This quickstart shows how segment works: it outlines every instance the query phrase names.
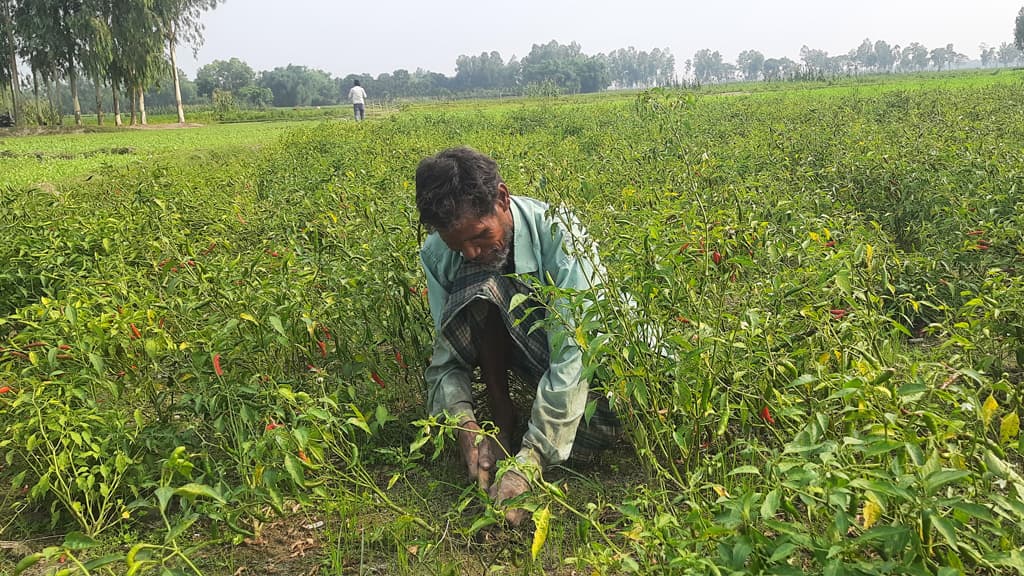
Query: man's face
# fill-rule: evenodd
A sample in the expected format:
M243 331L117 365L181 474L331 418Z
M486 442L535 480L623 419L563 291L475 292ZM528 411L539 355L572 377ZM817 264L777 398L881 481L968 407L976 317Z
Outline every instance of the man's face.
M438 231L441 238L451 250L462 253L464 258L482 266L498 271L503 269L508 259L512 247L514 229L509 196L504 184L499 184L499 196L492 213L479 218L464 218L446 231Z

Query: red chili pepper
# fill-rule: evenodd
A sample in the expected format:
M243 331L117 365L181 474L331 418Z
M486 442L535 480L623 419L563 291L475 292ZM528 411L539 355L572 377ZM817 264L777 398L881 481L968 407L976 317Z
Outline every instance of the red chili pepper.
M284 425L282 424L278 424L272 420L266 425L265 429L267 432L272 431L278 428L284 427Z
M141 334L139 330L134 323L131 323L130 326L132 333L131 339L139 339L141 338Z
M221 361L220 363L221 357L219 353L213 356L213 365L215 372L217 376L223 376L223 371L221 365Z
M201 253L201 255L207 255L213 251L217 244L216 242L211 242L209 246L204 250Z
M0 394L5 394L11 391L12 390L10 386L2 386L4 387L0 387Z
M830 247L828 248L834 247L836 243L834 240L830 240L823 245L826 247Z
M71 346L66 344L62 344L57 347L61 350L67 350L71 349Z
M844 309L831 309L829 312L834 320L840 320L845 317L847 311Z
M328 328L324 325L321 325L321 330L327 340L332 340L333 338L331 333Z
M396 351L395 353L395 357L396 361L400 368L405 369L407 368L407 366L400 351Z
M682 323L687 324L691 323L691 320L684 316L678 316L677 315L676 320Z
M25 345L26 348L34 348L46 346L46 342L35 342Z
M712 258L713 262L717 265L720 264L721 260L722 260L722 256L718 251L714 251L712 254Z
M972 236L979 236L984 234L984 230L974 230L967 232L967 235Z
M319 348L321 356L325 358L327 357L327 350L325 342L321 340L317 340L317 344Z
M298 453L298 457L304 462L308 464L310 461L308 457L304 451L299 449Z
M386 387L384 380L375 372L371 372L371 377L376 384L382 389Z
M760 416L769 424L774 424L775 421L770 411L768 406L764 406L760 412Z
M27 359L28 355L23 352L15 350L8 350L7 352L12 355L22 359Z
M689 242L685 243L679 248L678 252L681 254L685 252L689 248L690 244Z

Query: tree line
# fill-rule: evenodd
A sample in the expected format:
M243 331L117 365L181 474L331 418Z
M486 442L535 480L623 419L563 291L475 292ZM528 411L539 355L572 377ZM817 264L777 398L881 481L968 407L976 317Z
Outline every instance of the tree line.
M970 62L968 56L955 50L952 43L930 49L916 41L902 47L882 40L874 41L866 38L858 47L846 53L830 56L827 51L811 48L805 45L801 48L798 62L788 58L767 58L758 50L745 50L738 55L735 64L725 61L719 52L706 49L698 51L692 59L685 62L686 74L699 84L735 81L769 81L823 78L870 73L905 73L929 70L941 71ZM1002 42L998 48L981 43L978 60L982 67L1019 65L1024 61L1024 53L1016 43Z
M64 81L70 90L75 124L81 124L80 79L87 78L94 89L98 122L103 123L103 98L100 92L109 87L116 124L121 125L121 94L128 96L132 124L146 123L145 95L147 90L159 79L169 75L175 91L179 122L185 122L176 57L177 48L182 44L197 46L201 39L200 14L215 7L219 0L0 0L0 81L16 122L25 122L23 84L30 84L35 114L39 116L41 85L50 99L57 93L56 83ZM27 66L27 73L23 79L21 66Z
M769 58L756 49L741 52L734 63L725 61L720 52L702 48L677 71L675 58L668 48L645 51L631 47L588 56L577 42L534 44L527 56L505 60L498 51L456 57L454 77L418 68L412 72L402 68L375 76L356 73L337 78L322 70L294 64L258 72L241 59L217 60L201 67L191 82L177 68L175 50L183 43L197 47L201 41L200 14L215 7L220 0L0 0L0 82L16 118L23 120L20 103L31 101L39 123L44 122L40 102L41 88L58 122L66 105L77 123L81 123L80 86L95 92L97 118L102 125L103 109L112 106L116 123L120 125L120 94L128 96L132 123L146 123L146 100L176 108L179 123L185 121L183 103L207 103L226 108L325 106L342 102L354 81L358 79L374 99L437 98L584 93L612 89L741 81L769 81L814 79L868 73L892 73L947 69L966 63L969 59L950 44L929 49L916 41L905 46L867 39L846 53L831 56L827 51L802 46L798 62L786 57ZM1024 60L1024 7L1017 16L1013 43L979 47L980 66L1015 66ZM19 61L29 68L26 74L19 75ZM31 86L31 98L26 97L25 88Z
M553 40L545 44L535 44L527 55L520 59L515 56L506 61L498 51L484 52L478 55L458 55L454 77L421 69L411 72L403 68L374 76L367 74L352 74L333 78L328 72L297 65L291 65L257 73L246 63L236 58L215 61L200 68L197 72L195 83L199 96L215 99L218 94L231 93L241 104L255 106L271 103L275 106L310 106L335 104L342 100L356 79L373 97L386 99L401 98L445 98L463 96L517 95L547 91L561 93L590 93L610 88L637 88L671 84L675 81L675 59L668 49L655 48L649 52L631 47L606 54L587 55L578 43L561 44Z

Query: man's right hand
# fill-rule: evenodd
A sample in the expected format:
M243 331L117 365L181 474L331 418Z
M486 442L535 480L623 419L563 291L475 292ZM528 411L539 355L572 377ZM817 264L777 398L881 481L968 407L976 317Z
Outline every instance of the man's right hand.
M494 439L484 434L478 424L474 421L468 421L462 425L463 429L459 430L458 439L459 446L464 458L470 478L477 481L482 489L487 489L490 485L495 467L497 462L502 456L500 447Z

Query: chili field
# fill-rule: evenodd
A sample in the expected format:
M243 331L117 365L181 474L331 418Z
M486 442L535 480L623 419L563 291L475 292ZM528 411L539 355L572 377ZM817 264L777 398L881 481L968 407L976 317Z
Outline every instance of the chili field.
M844 84L787 84L754 93L654 90L626 95L415 105L370 121L206 126L192 129L0 138L0 180L0 570L26 574L579 574L1024 574L1024 439L1020 432L1024 347L1024 74L1004 73ZM541 302L561 302L588 369L625 424L622 444L591 461L572 461L554 471L519 503L533 518L514 530L461 470L450 423L425 415L423 373L432 349L432 327L417 252L426 232L417 224L412 178L420 158L462 143L494 156L511 191L568 207L586 227L607 269L600 292L538 292Z

